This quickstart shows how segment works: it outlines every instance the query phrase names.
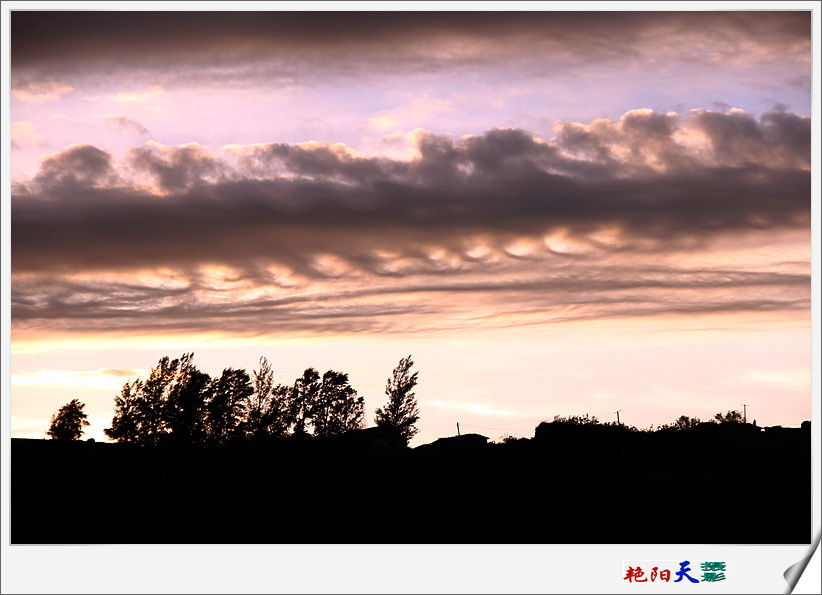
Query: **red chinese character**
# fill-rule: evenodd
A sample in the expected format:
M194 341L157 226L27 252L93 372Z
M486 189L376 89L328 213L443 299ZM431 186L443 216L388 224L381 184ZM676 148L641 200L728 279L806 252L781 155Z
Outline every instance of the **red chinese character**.
M663 570L661 570L659 576L660 580L665 580L663 581L669 582L671 577L671 571L667 569Z
M647 582L647 578L641 578L645 574L641 567L634 568L629 566L624 580L628 580L630 583L633 579L637 582Z

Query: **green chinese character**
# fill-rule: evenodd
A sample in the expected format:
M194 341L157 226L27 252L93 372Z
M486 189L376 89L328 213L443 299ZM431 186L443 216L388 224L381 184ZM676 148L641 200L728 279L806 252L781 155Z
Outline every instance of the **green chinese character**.
M700 565L702 571L726 571L725 562L702 562Z
M704 572L701 579L705 582L716 582L721 581L726 579L725 572Z

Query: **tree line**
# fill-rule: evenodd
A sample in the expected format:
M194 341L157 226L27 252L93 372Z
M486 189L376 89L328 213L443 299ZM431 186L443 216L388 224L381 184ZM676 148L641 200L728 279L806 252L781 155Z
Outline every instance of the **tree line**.
M275 384L272 367L264 356L259 359L259 367L250 374L244 369L226 368L214 379L194 365L192 352L177 359L162 357L146 378L126 382L114 402L114 418L104 433L114 441L151 446L160 444L217 445L271 438L295 437L300 438L337 436L365 426L365 399L352 387L347 373L330 370L321 375L315 368L308 368L291 385ZM376 410L374 420L377 426L394 428L407 441L416 434L419 411L414 392L419 372L412 372L413 360L409 356L401 359L386 383L387 404ZM47 435L58 440L78 440L88 422L81 402L74 399L53 415Z
M743 414L736 410L729 410L724 414L720 412L716 413L712 419L704 422L699 418L682 415L671 423L658 425L655 431L650 429L646 431L668 432L687 430L698 426L703 423L718 424L732 424L743 423ZM557 425L578 426L590 426L619 427L626 431L635 432L643 431L635 426L612 421L608 422L600 422L599 417L587 414L581 415L573 415L565 417L556 414L551 422L543 422L539 425L552 423Z
M193 353L187 353L178 359L163 357L144 380L138 379L125 383L115 401L115 411L111 426L103 431L111 440L142 445L185 444L219 445L270 438L298 438L338 436L365 426L365 401L350 384L348 373L329 370L321 376L315 368L308 368L291 385L275 384L272 367L264 356L259 359L259 367L250 374L244 369L225 368L219 377L212 378L193 364ZM374 421L377 426L393 428L408 442L418 431L419 408L413 391L418 381L418 372L412 372L413 361L409 355L401 360L388 379L385 390L387 401L384 407L376 409ZM633 433L666 433L688 430L706 424L742 424L743 414L731 409L705 422L696 417L680 416L674 422L646 430L615 422L602 422L594 415L555 416L551 422L545 421L536 426L535 436L563 428L616 428ZM56 440L78 440L89 423L81 402L74 398L52 416L47 436ZM500 437L504 443L523 439L510 435Z

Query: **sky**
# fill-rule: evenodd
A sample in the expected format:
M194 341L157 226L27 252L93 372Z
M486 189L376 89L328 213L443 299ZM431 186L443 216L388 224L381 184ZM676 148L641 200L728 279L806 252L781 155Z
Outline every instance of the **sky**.
M193 352L195 365L215 376L227 367L254 369L262 355L271 362L277 383L290 384L308 367L345 371L366 403L368 423L385 401L384 384L400 358L411 354L418 372L419 432L412 446L461 432L531 437L537 424L558 415L593 415L646 429L688 415L710 420L715 413L743 409L760 425L796 426L811 416L811 16L808 10L758 11L311 12L25 11L11 12L9 212L10 218L11 436L44 437L52 413L75 397L86 403L89 436L102 441L121 385L144 375L161 357Z

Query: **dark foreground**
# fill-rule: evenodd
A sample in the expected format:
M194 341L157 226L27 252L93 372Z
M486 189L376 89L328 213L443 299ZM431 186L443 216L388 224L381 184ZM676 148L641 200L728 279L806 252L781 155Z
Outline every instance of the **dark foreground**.
M696 441L684 436L644 444L634 439L621 447L572 448L525 440L464 450L416 449L390 453L354 452L322 444L274 444L206 450L161 448L151 449L119 444L12 439L11 538L12 544L263 543L593 543L805 544L810 542L811 479L810 440L773 438L737 441L721 438Z

